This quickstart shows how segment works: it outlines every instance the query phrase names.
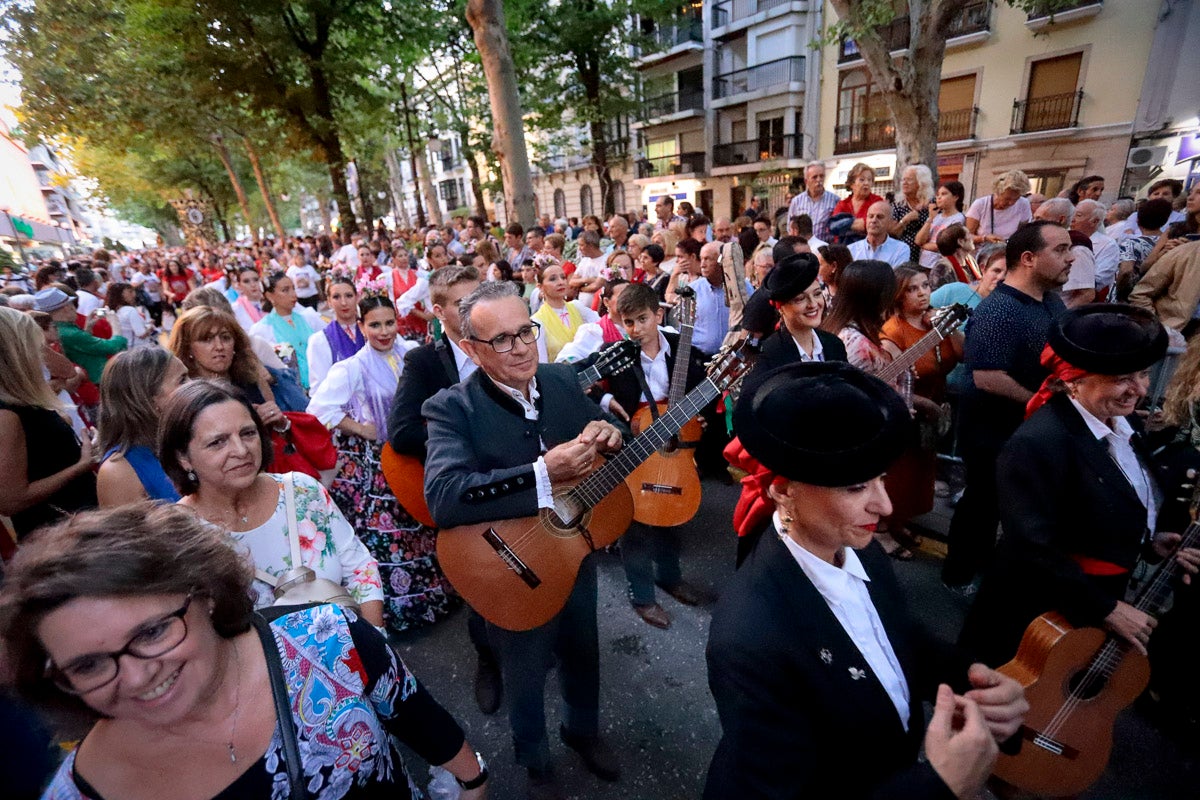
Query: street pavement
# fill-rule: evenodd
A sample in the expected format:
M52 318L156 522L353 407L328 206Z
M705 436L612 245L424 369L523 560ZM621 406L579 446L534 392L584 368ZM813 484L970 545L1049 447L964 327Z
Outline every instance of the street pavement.
M701 795L707 766L720 736L719 720L708 689L704 653L711 608L686 608L660 591L660 601L675 620L669 630L661 631L643 623L629 607L619 555L598 553L599 572L598 616L601 664L601 729L622 760L623 776L619 782L606 784L585 771L579 758L558 740L559 694L554 673L548 679L546 710L555 768L570 797L594 800L693 800ZM465 614L460 611L437 625L399 637L396 643L408 666L464 727L470 742L488 759L492 773L491 797L506 800L524 795L524 771L514 763L505 704L495 716L482 716L474 703L473 682L476 660L466 632ZM1178 742L1158 731L1134 708L1119 717L1112 759L1101 781L1081 797L1085 800L1196 800L1200 795L1200 757L1195 746ZM684 574L689 580L718 594L733 572L735 541L729 521L739 488L706 479L702 506L682 537ZM966 607L940 585L940 541L949 512L939 499L939 508L919 521L934 530L913 561L895 564L912 612L936 635L951 641L956 636ZM427 771L418 758L408 759L414 773Z

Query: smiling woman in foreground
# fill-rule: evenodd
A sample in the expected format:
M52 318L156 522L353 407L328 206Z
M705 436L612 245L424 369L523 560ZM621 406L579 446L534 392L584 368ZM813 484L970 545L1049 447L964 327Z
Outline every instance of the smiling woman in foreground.
M50 798L266 798L290 796L293 770L312 796L326 798L411 797L410 780L389 735L398 737L431 763L440 763L471 788L463 798L482 798L486 773L454 719L429 695L377 632L351 613L327 605L276 610L270 623L252 612L249 568L228 544L224 533L180 506L142 503L108 511L83 514L32 537L13 559L0 595L0 638L13 671L10 681L34 701L85 710L97 720L74 752L68 756L44 796Z
M1013 680L924 641L904 612L901 593L887 556L872 536L877 523L892 512L882 475L913 439L912 423L904 400L883 382L845 364L812 362L787 365L767 375L735 408L735 432L748 452L776 475L769 492L776 505L774 524L736 574L715 611L708 646L709 681L724 732L708 774L705 798L895 797L928 798L973 797L990 773L1001 742L1017 732L1027 706L1020 686ZM935 697L937 702L927 731L920 701ZM923 741L928 761L916 761Z

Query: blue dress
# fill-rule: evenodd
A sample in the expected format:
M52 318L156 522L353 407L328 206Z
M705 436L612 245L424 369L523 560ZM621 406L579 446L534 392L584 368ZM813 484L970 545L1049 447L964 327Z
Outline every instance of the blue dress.
M168 477L154 452L145 446L137 446L128 449L123 454L125 459L133 469L147 494L149 499L174 503L180 501L180 496L172 482ZM120 450L114 447L106 452L103 460L107 460Z

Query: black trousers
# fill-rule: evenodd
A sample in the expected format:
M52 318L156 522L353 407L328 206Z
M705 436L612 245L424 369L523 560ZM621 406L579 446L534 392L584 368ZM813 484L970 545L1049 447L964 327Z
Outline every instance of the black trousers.
M942 573L943 582L951 586L961 586L969 583L979 574L992 555L996 544L999 515L996 476L996 464L1002 443L976 441L964 441L963 446L966 486L953 515L948 536L948 550ZM964 431L964 439L977 432Z

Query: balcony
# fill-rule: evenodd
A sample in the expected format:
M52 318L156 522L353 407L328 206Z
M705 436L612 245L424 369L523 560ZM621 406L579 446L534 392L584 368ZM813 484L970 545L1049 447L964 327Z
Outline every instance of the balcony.
M701 16L689 14L680 18L674 22L656 25L653 30L643 32L648 40L646 51L641 54L644 58L652 58L681 45L690 44L703 45L703 22Z
M642 158L636 162L637 170L637 177L641 179L670 176L691 173L700 173L705 171L705 154L701 152L687 152L673 155L650 158Z
M643 122L690 111L702 112L704 105L703 90L699 87L692 87L651 97L644 100L640 109L640 118Z
M905 14L895 18L892 22L880 27L879 32L882 39L889 52L893 52L908 49L910 40L910 18ZM844 63L861 59L861 55L854 40L848 38L842 40L840 45L838 63Z
M938 123L938 142L944 142L971 139L975 138L975 125L979 111L978 106L966 109L959 109L940 111Z
M790 0L723 0L712 7L712 28L719 28L758 13L790 2Z
M757 163L777 159L801 159L803 134L789 134L780 136L764 137L757 139L719 144L713 148L713 166L718 167Z
M958 38L986 32L990 30L991 15L993 0L975 0L962 8L951 23L947 33L948 44ZM910 36L910 19L905 13L879 29L885 44L890 52L906 50L909 46ZM861 55L853 39L846 39L841 42L838 62L843 63L859 60Z
M894 131L889 120L879 119L839 126L835 128L834 154L841 154L890 149L895 147Z
M1078 0L1066 7L1051 11L1035 11L1027 14L1026 27L1031 30L1038 31L1055 24L1064 23L1085 19L1099 14L1103 4L1102 0Z
M1014 100L1010 133L1015 134L1073 128L1078 126L1079 113L1084 93L1080 90L1075 92L1021 100Z
M804 81L805 67L805 56L791 56L720 75L714 78L713 89L714 99L719 99L787 83L800 83Z
M992 0L978 0L965 6L953 20L947 33L948 41L956 38L989 31L992 8L993 4Z

